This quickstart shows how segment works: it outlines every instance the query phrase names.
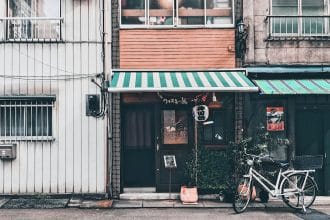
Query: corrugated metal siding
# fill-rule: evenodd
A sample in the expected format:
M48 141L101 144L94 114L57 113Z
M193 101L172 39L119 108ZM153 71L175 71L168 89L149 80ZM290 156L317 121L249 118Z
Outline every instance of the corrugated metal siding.
M99 31L99 0L84 1L62 0L62 16L64 17L63 32L64 43L0 43L0 74L8 77L0 77L0 96L7 95L56 95L56 99L54 111L54 130L55 141L51 142L19 141L17 151L17 159L12 161L0 161L0 194L49 193L105 193L106 187L106 120L85 116L85 95L99 93L99 91L89 78L70 80L55 80L62 75L78 76L76 74L93 74L102 72L101 52L102 48ZM35 80L32 76L42 76L43 80ZM48 76L56 76L50 80L44 80ZM14 79L13 76L19 76L25 79Z
M235 29L186 29L154 30L140 29L128 30L124 29L120 31L120 68L127 68L200 68L235 68Z

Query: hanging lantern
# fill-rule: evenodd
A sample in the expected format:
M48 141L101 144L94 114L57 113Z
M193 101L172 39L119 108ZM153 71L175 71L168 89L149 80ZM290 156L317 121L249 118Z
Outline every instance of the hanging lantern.
M221 108L223 107L222 103L219 101L218 101L216 96L214 92L213 91L212 100L208 105L208 108L212 109Z
M205 105L198 105L193 107L193 116L195 120L195 121L202 122L206 121L208 119L209 115L209 110L207 106Z

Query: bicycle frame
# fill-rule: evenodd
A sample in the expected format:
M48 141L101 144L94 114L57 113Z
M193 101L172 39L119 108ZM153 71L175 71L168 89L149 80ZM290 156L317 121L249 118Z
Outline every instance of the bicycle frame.
M306 187L305 186L306 181L308 177L310 172L315 172L315 170L287 170L283 172L282 173L282 169L280 169L277 177L276 183L275 185L269 180L263 176L258 172L251 166L249 170L249 174L243 176L249 178L249 188L253 179L257 181L267 192L271 194L271 196L276 197L284 195L288 195L289 192L280 193L282 192L280 192L282 184L284 180L284 179L288 179L288 181L292 182L289 178L290 176L294 174L301 173L305 175L305 177L302 188ZM297 188L296 188L292 190L296 191L301 192L301 189Z

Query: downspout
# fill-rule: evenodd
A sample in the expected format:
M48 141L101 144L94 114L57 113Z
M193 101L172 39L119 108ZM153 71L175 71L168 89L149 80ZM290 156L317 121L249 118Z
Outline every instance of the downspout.
M111 51L112 45L111 38L112 40L111 31L112 24L111 15L111 4L109 4L109 0L103 0L103 50L104 56L103 65L103 69L105 81L103 89L107 92L107 88L110 84L112 68L111 65ZM112 93L108 93L106 102L107 116L107 139L106 143L107 149L107 191L112 199Z

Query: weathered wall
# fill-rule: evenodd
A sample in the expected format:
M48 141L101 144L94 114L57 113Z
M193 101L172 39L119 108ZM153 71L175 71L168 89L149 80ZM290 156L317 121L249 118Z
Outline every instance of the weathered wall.
M101 54L102 50L99 27L100 7L100 1L95 0L85 1L62 0L61 10L64 21L62 25L64 43L14 43L0 42L0 96L9 95L57 95L54 110L54 125L53 129L55 141L48 142L24 141L18 141L17 159L12 161L0 161L0 194L51 193L106 193L106 119L90 117L85 117L85 94L98 94L99 90L94 84L90 82L91 76L102 72ZM64 74L67 80L59 80ZM42 76L37 81L34 76Z
M330 41L324 40L325 41L305 40L267 40L268 21L265 21L266 16L270 14L270 0L267 1L263 0L243 0L243 15L245 24L248 25L247 49L245 57L245 65L271 65L284 64L289 65L297 64L295 65L304 64L329 64L330 56L329 50L330 48Z
M126 30L124 29L120 31L120 68L153 68L157 69L164 68L171 68L175 69L182 68L235 68L235 29L171 29L167 30L151 29L142 29Z

